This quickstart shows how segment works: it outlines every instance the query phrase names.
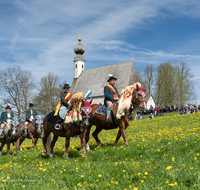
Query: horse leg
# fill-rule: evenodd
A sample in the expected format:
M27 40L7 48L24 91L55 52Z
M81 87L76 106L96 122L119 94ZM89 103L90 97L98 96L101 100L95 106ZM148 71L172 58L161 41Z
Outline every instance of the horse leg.
M126 146L128 146L127 136L125 131L126 127L125 129L125 123L123 122L121 122L119 126L120 127L120 131L124 139L125 145Z
M21 146L21 145L25 139L23 136L22 140L20 137L19 148L21 152L23 150Z
M2 144L1 142L0 151L0 156L2 156L2 150L5 144L5 142L3 142Z
M19 149L20 139L20 137L16 142L16 148L14 152L13 151L13 155L17 155L17 150Z
M98 139L98 134L103 130L100 128L96 127L95 131L92 133L92 135L95 139L96 140L97 146L101 147L101 142L99 138Z
M86 143L86 147L89 152L90 150L89 144L90 132L92 125L89 125L86 129L85 139Z
M37 136L35 140L35 144L33 148L34 148L35 150L36 146L39 136Z
M85 136L86 130L85 130L81 133L80 138L81 145L82 151L82 156L84 157L88 157L86 156L85 147Z
M122 134L120 130L121 129L119 129L116 139L113 145L113 146L117 145L118 142Z
M68 158L68 150L70 142L70 135L67 135L66 138L65 148L66 148L65 152L63 156L67 158Z
M33 134L31 132L29 133L32 140L32 146L31 144L30 148L33 148L35 144L35 140Z
M117 145L118 142L122 134L120 130L121 129L119 129L115 142L113 145L113 146ZM125 130L128 126L127 124L125 127Z
M45 131L44 129L43 143L43 147L42 156L45 156L47 152L46 144L47 140L47 138L51 132L49 129L49 131Z
M10 143L7 143L7 156L11 155L9 154L10 148Z
M53 149L58 138L59 137L54 134L53 141L52 139L51 146L51 151L49 156L51 160L53 157Z

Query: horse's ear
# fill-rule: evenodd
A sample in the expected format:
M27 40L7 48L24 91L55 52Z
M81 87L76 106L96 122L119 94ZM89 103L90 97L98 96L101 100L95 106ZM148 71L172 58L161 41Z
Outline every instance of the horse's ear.
M93 99L92 98L89 102L91 106L93 100Z

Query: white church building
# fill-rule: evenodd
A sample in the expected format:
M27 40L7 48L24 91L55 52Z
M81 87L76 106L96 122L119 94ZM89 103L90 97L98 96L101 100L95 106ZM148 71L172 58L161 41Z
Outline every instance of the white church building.
M75 46L74 51L76 55L74 58L74 78L71 87L71 93L73 94L77 92L83 92L84 96L86 94L88 90L89 90L93 91L89 98L93 98L93 103L95 103L99 104L99 103L103 104L104 100L104 95L103 91L106 84L107 86L108 75L109 73L113 75L117 78L115 86L117 87L119 94L122 89L124 89L126 86L134 84L136 81L136 72L133 61L119 63L100 67L93 68L85 70L85 58L83 55L85 51L85 47L82 45L81 41L81 37L79 34L78 42L79 43Z

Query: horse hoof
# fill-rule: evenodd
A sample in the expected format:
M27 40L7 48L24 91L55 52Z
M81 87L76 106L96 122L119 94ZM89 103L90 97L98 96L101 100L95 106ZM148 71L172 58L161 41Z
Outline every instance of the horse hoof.
M43 157L46 156L46 152L45 154L42 150L42 155Z
M69 159L68 155L64 154L63 153L63 157Z
M52 159L53 159L53 154L50 153L49 158Z
M13 152L13 155L17 155L17 153L15 152Z

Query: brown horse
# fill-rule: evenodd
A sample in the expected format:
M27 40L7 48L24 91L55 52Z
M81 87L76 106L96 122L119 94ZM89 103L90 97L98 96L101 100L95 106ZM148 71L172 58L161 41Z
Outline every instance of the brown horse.
M2 150L5 144L7 144L7 155L11 154L9 153L10 149L10 145L11 143L15 143L16 141L16 148L14 152L13 151L13 155L16 155L19 148L20 137L23 135L23 131L20 130L21 126L22 128L23 122L18 122L18 119L16 118L15 117L13 122L12 122L10 130L8 130L7 134L2 138L0 140L1 144L0 149L0 157L2 154Z
M130 92L130 97L131 99L129 108L128 108L120 119L117 119L116 115L118 110L118 104L116 100L113 104L112 114L113 112L112 117L111 116L112 122L110 123L106 123L106 116L104 115L98 114L96 113L97 109L100 105L96 104L91 105L92 110L90 118L90 124L87 128L86 133L86 138L87 148L89 151L89 143L88 145L89 137L90 130L92 126L93 125L97 126L95 130L92 134L96 141L97 145L97 146L101 147L101 142L99 138L98 139L98 135L103 129L106 130L117 129L115 128L119 127L119 129L114 145L117 145L117 143L121 136L122 135L124 139L125 145L128 146L127 137L125 130L128 126L129 120L129 116L127 115L131 115L132 112L137 110L137 109L141 110L141 111L146 109L145 93L144 92L146 89L139 88L138 83L135 88L132 87L133 89L131 93Z
M58 136L67 138L66 139L65 147L66 149L64 155L64 156L68 158L68 150L70 142L70 137L72 137L76 136L80 134L81 145L82 149L82 154L85 158L86 157L85 146L85 135L86 127L89 126L89 115L92 110L91 108L91 104L92 100L90 102L86 101L83 101L81 106L81 110L82 120L78 126L75 122L66 124L63 120L63 130L57 130L53 127L55 126L50 125L47 120L47 116L45 116L43 124L44 133L43 140L43 147L42 156L45 156L47 152L47 149L50 148L50 157L52 160L53 156L53 149L58 138ZM52 143L51 141L51 131L54 135Z
M41 127L42 129L42 119L44 118L39 115L37 115L35 119L31 120L33 121L29 123L28 126L28 132L26 137L22 136L20 140L20 150L22 150L21 146L22 142L26 139L24 138L32 139L32 143L30 147L31 148L35 148L38 140L40 138L42 130Z

